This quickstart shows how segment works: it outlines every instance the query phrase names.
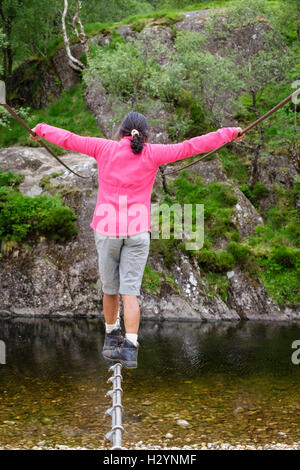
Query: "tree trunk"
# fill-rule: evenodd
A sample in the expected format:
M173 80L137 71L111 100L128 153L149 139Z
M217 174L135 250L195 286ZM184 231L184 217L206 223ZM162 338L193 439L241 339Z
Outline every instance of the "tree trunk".
M85 68L84 64L73 56L71 51L70 46L69 40L67 35L66 24L65 20L68 8L68 0L64 0L64 9L62 15L62 26L64 42L67 55L69 60L69 64L74 70L79 71L80 71Z
M87 38L85 34L84 28L79 15L80 14L80 10L82 5L80 0L77 0L77 5L75 13L72 22L72 26L75 33L79 39L82 45L87 56L89 55L89 50L87 42ZM77 23L80 31L78 32L76 25Z
M259 177L258 170L258 164L261 150L262 150L265 137L265 131L263 126L262 125L259 127L260 133L260 140L258 144L257 144L252 157L252 163L251 174L249 184L250 188L251 187L257 182L258 182Z
M160 165L159 169L161 174L163 187L165 194L168 194L169 195L168 187L167 186L166 177L164 173L164 170Z

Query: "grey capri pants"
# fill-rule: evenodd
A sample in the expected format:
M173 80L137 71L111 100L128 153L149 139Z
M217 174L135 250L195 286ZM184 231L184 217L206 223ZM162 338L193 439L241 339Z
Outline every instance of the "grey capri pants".
M112 237L104 235L94 231L95 240L98 256L98 262L100 278L102 283L102 289L104 294L115 294L140 295L140 289L147 260L149 254L150 242L150 232L143 232L125 237Z

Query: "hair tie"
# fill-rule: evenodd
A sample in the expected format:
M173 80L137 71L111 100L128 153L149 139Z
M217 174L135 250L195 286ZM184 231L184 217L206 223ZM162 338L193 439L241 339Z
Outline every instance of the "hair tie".
M134 135L139 135L139 131L135 129L134 128L131 132L132 137L136 136Z

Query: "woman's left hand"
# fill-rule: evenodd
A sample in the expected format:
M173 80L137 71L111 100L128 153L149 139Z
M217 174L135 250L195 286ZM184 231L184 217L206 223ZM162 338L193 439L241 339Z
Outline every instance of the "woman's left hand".
M37 135L33 136L34 135L30 134L30 139L33 140L40 140L41 138L41 137ZM34 132L35 132L35 128L31 130L33 131Z

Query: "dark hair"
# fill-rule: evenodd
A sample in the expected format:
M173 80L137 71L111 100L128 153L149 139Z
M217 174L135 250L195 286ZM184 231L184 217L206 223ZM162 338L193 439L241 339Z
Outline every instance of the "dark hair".
M125 136L131 136L131 130L136 129L139 133L139 135L135 134L131 140L131 148L134 154L138 154L141 153L145 142L147 140L148 136L147 128L148 126L146 117L144 115L137 112L129 112L125 117L122 122L118 133L121 138Z

